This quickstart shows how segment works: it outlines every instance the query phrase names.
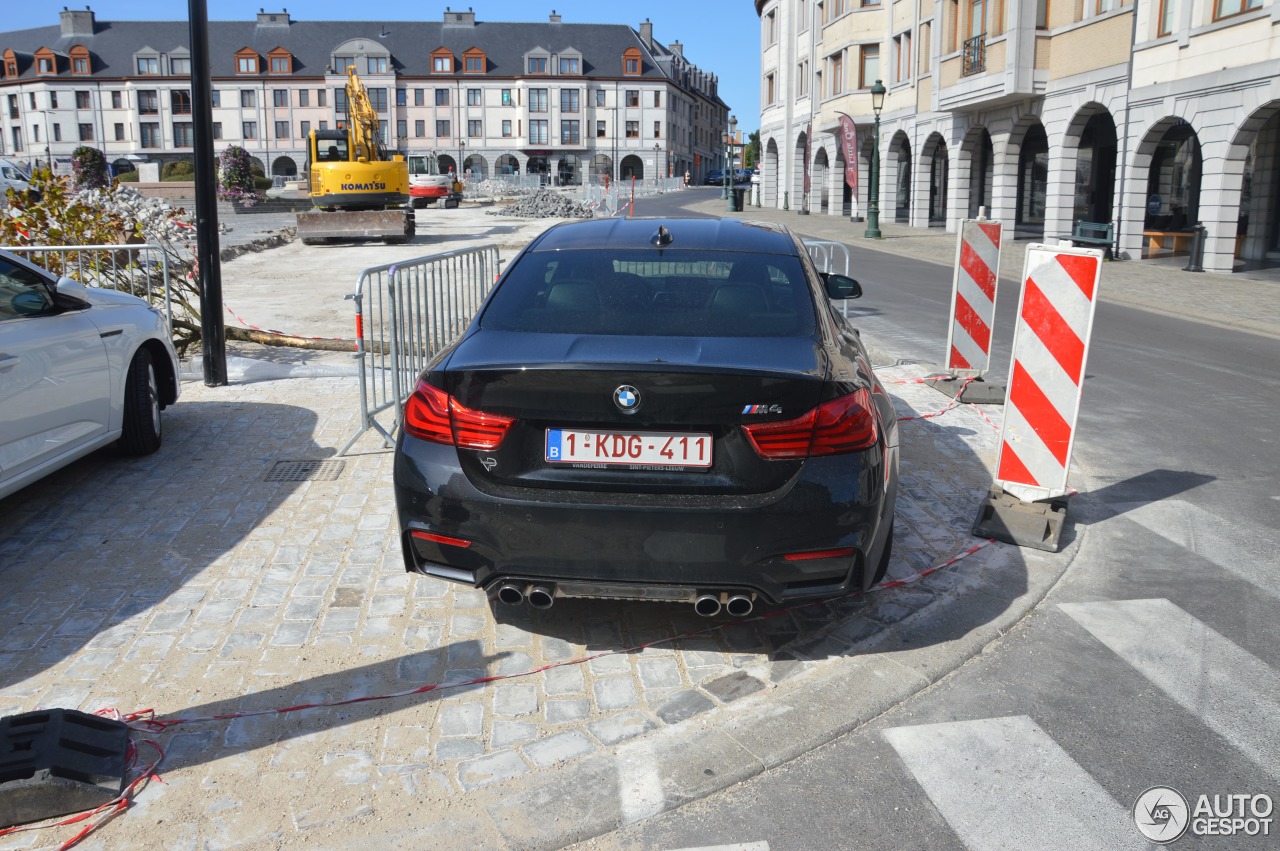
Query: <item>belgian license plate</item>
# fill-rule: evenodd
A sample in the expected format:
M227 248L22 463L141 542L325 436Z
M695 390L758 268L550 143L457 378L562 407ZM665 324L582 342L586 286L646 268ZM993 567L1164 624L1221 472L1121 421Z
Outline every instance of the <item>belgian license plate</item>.
M626 432L599 432L563 429L548 429L546 433L546 447L545 458L546 462L594 466L626 466L638 469L678 467L709 468L712 463L712 436L707 433Z

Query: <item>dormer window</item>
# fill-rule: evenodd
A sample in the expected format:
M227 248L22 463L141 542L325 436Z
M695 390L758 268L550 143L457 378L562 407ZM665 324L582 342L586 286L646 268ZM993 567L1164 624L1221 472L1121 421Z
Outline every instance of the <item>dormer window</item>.
M463 54L463 64L464 72L470 74L481 74L487 72L487 59L485 53L481 50L477 48L471 48Z
M388 57L374 56L368 56L366 59L366 73L371 74L388 74L389 61Z
M35 56L36 70L39 75L53 75L57 74L57 57L51 49L47 48L42 48L36 51Z
M189 76L191 73L191 61L189 57L172 57L169 59L170 75L175 76Z
M626 50L623 55L623 71L624 75L641 75L641 51L637 48L633 47Z
M574 50L566 50L558 56L558 75L580 76L582 72L583 62L581 54Z
M277 47L269 53L268 58L269 74L292 74L292 56L290 52L282 48Z
M91 58L88 49L82 45L77 45L70 51L72 73L76 75L89 75L91 72Z
M551 58L549 52L541 48L536 48L525 55L525 64L526 70L529 75L545 75L549 74L551 66Z
M433 73L453 73L454 69L454 58L452 53L448 50L444 48L440 48L431 53L431 67Z
M236 74L256 74L260 73L260 56L254 51L246 48L236 52Z
M18 65L15 53L10 49L6 49L4 56L4 62L5 76L9 78L16 78L18 75Z

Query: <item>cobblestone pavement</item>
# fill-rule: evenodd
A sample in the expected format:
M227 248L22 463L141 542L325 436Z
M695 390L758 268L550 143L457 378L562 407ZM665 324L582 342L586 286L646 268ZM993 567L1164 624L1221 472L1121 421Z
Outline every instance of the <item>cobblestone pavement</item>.
M166 441L158 455L127 460L104 450L0 502L0 716L46 707L154 709L160 717L200 717L373 695L491 675L513 675L602 651L616 651L698 630L693 637L489 683L370 703L177 726L157 737L166 750L162 784L148 786L135 807L83 847L152 848L315 847L391 818L467 824L466 792L540 772L715 712L806 672L828 670L883 630L984 581L985 561L978 556L912 586L829 602L725 627L694 616L688 606L562 600L551 611L492 610L481 592L403 573L394 531L391 454L369 435L343 460L333 454L357 428L357 385L353 378L321 377L238 383L223 389L187 382L181 402L165 414ZM906 577L972 544L968 526L991 473L996 433L971 405L936 419L903 422L903 469L892 577ZM891 384L900 415L937 410L949 400L922 384ZM0 841L0 849L42 847L65 836L23 834ZM308 477L280 462L336 461ZM919 376L919 366L883 369L887 382Z

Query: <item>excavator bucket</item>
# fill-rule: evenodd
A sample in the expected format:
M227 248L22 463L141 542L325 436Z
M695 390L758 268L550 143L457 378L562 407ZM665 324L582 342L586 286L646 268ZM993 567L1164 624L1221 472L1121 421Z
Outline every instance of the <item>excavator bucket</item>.
M326 211L314 210L297 214L297 234L304 244L319 244L332 240L382 240L388 243L406 243L414 236L414 217L406 210Z

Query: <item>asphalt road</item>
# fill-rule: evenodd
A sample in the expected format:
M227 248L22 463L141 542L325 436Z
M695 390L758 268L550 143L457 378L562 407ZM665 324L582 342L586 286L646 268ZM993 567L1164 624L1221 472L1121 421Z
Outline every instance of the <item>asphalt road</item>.
M754 849L863 848L1144 848L1131 811L1139 795L1156 785L1181 792L1193 812L1199 795L1280 794L1280 659L1275 553L1280 545L1280 454L1275 451L1273 418L1280 407L1280 341L1104 302L1098 306L1071 483L1082 492L1073 501L1067 536L1083 536L1082 549L1061 583L1021 624L965 667L861 729L742 785L600 838L591 847L687 848L738 843ZM856 322L888 355L926 362L941 361L951 271L936 265L853 246L853 273L867 290ZM1183 836L1174 848L1275 848L1280 818L1271 814L1270 836ZM1011 327L1018 294L1015 282L1001 280L997 329ZM672 213L679 197L645 200L640 215ZM1010 340L997 338L992 374L1007 371Z

